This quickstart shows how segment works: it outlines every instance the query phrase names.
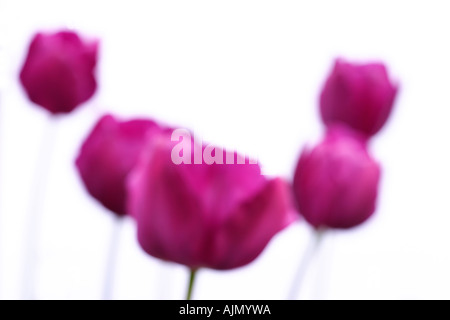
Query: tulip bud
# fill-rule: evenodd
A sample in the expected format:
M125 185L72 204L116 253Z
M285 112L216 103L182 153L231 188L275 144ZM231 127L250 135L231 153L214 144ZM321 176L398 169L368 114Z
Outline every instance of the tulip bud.
M365 141L359 134L344 127L330 127L324 140L311 150L305 149L301 156L296 169L294 179L294 191L301 215L315 228L337 228L344 229L353 227L362 223L372 215L375 209L380 173L380 167L371 157L366 149Z
M341 60L337 60L331 73L326 81L320 97L320 108L322 119L327 126L334 124L345 124L363 133L368 136L372 136L378 132L383 126L387 120L391 112L397 91L397 86L390 81L385 67L382 63L362 64L360 65L348 63Z
M151 141L144 150L139 163L128 177L129 211L137 221L138 240L143 250L154 257L188 266L193 270L204 267L222 270L235 268L248 264L260 254L273 236L294 221L295 217L292 207L289 188L285 182L280 179L269 180L262 176L258 164L215 164L188 164L184 163L176 164L171 160L171 152L176 143L167 135ZM191 152L197 148L191 147Z
M69 31L63 31L52 34L37 33L29 46L28 54L20 74L20 80L30 100L36 104L41 106L53 114L68 113L92 97L97 87L94 71L97 60L98 41L84 42L76 33Z
M150 120L141 119L137 119L129 121L119 121L110 115L104 115L97 123L83 144L76 160L76 166L81 177L88 192L104 206L108 209L120 216L126 214L126 195L125 180L128 174L137 162L138 157L147 138L156 132L162 130L156 123Z

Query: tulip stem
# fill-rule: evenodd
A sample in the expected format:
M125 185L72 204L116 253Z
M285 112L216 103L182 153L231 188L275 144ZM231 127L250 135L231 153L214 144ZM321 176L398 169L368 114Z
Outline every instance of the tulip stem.
M197 269L191 269L190 272L189 283L186 298L186 300L190 300L192 299L193 289L197 272Z
M114 280L116 271L117 263L118 249L120 241L120 236L122 224L122 216L114 216L113 227L109 248L106 264L106 268L104 281L103 292L103 300L112 300L113 291L114 287Z
M309 266L316 254L319 250L320 245L322 241L325 230L322 229L314 230L314 234L310 237L310 241L308 247L307 247L301 260L293 281L289 295L289 300L296 300L305 276L308 270Z
M39 149L35 164L34 174L31 183L29 202L29 211L25 226L25 242L23 275L22 279L23 283L23 299L28 300L34 300L36 297L36 282L38 262L38 255L40 235L42 220L44 203L46 191L54 147L57 134L58 123L57 119L49 118L46 122Z

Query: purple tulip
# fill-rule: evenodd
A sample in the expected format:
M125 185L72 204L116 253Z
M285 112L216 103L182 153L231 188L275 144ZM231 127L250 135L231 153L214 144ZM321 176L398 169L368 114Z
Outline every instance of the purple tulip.
M76 33L69 31L63 31L52 34L37 33L34 37L29 47L28 54L20 74L20 80L30 100L36 104L41 106L53 114L68 113L92 97L97 87L94 71L97 61L98 41L84 42Z
M125 180L128 174L134 166L147 138L152 135L163 130L154 122L150 120L141 119L137 119L129 121L122 121L116 120L112 115L104 115L97 123L83 144L76 160L76 166L81 177L88 192L104 206L108 209L120 216L126 215L126 193Z
M292 208L292 201L288 185L281 179L267 179L261 174L259 164L220 164L216 163L210 164L174 164L171 158L171 153L175 144L168 135L162 135L157 139L153 139L145 149L139 163L130 175L128 184L129 198L129 211L137 221L138 240L143 250L154 257L188 266L193 270L204 267L222 270L236 268L252 262L263 250L274 235L286 227L297 218ZM189 154L193 157L194 149L203 147L194 145Z
M344 229L353 227L362 223L372 215L375 209L380 173L380 167L371 157L366 149L365 139L359 134L346 127L330 127L324 140L311 150L304 149L297 166L294 178L294 191L301 215L313 226L318 229L323 228L337 228Z
M327 126L337 123L345 124L369 136L376 134L383 126L387 120L391 112L398 88L389 79L386 68L382 63L362 64L352 64L341 60L337 60L332 71L325 84L320 97L320 107L322 119Z

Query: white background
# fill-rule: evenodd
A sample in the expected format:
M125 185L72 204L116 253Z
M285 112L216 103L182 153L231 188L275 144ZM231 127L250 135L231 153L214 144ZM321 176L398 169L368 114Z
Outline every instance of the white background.
M65 26L79 29L83 34L101 38L101 52L98 72L100 86L95 98L72 114L58 120L54 131L56 144L44 190L41 237L39 243L37 297L44 299L99 299L101 295L107 249L112 229L112 217L86 194L73 167L79 145L99 115L107 110L126 117L149 116L173 125L191 128L208 141L257 155L268 173L291 177L297 156L305 143L317 141L322 134L317 105L319 90L336 56L360 61L383 60L402 87L392 117L371 146L372 153L383 165L383 177L377 213L369 222L357 229L329 234L300 294L300 298L450 298L450 200L449 103L450 77L449 6L446 1L267 1L260 0L194 1L55 1L0 0L0 299L21 299L25 223L29 214L29 201L38 150L45 131L51 121L45 111L29 103L17 80L28 42L36 30L53 30ZM249 266L230 272L202 271L199 276L194 298L220 299L284 299L310 234L305 223L299 222L278 235L259 258ZM126 299L183 298L188 272L181 266L162 263L144 254L136 244L134 224L128 220L122 231L114 298Z

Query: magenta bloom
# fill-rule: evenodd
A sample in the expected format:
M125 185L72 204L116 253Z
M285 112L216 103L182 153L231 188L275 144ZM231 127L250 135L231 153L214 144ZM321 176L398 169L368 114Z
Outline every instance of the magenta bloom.
M85 186L90 194L101 203L105 207L118 215L122 215L126 214L126 194L125 179L135 164L147 138L153 134L162 130L156 123L150 120L140 119L128 121L119 121L110 115L104 115L97 123L83 144L76 160L76 166Z
M385 67L382 63L362 64L360 65L348 63L341 60L337 60L332 71L325 84L320 97L320 107L322 119L326 125L331 125L337 123L345 124L369 136L376 134L382 128L389 116L391 112L397 91L397 86L390 81Z
M29 47L28 54L20 74L20 80L30 100L46 109L53 114L68 113L92 97L97 87L94 71L97 60L98 41L84 43L76 33L69 31L62 31L52 34L37 33L34 37Z
M171 159L171 151L174 145L168 134L152 141L145 150L140 162L130 175L128 187L129 193L129 210L137 222L139 242L144 251L155 257L185 265L193 269L204 267L222 270L236 268L247 264L254 260L262 251L274 235L286 227L297 218L293 210L289 189L286 183L280 179L269 180L261 175L259 164L224 164L193 164L174 164Z
M344 127L331 127L323 141L311 150L304 150L298 163L294 178L294 191L301 215L315 228L339 228L344 229L353 227L362 223L372 215L375 209L380 173L380 167L370 156L366 149L365 142L358 133Z

